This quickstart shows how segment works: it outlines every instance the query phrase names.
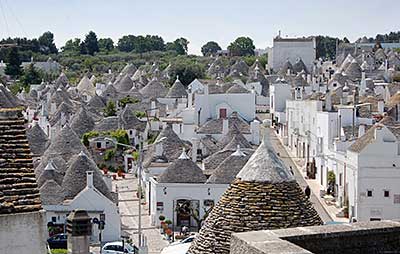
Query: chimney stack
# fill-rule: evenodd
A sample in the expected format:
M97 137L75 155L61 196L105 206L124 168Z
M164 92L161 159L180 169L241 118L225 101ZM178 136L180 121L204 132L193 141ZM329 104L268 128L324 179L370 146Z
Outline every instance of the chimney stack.
M222 133L224 135L226 135L228 133L229 129L229 120L228 118L224 118L223 120Z
M88 188L92 188L94 187L93 182L93 171L88 171L86 172L87 176L87 186Z
M378 101L378 112L379 114L383 114L384 112L384 101L380 101L382 100Z
M365 133L365 125L362 124L360 125L359 126L358 138L362 137Z

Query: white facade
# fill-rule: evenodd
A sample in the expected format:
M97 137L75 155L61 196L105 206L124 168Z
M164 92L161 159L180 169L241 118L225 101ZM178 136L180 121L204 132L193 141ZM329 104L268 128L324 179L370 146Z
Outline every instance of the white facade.
M160 225L159 216L163 215L174 223L175 227L181 227L178 223L178 215L175 208L178 200L189 200L194 201L199 204L198 210L199 208L200 217L203 217L206 211L212 207L208 204L216 204L229 185L227 184L205 184L201 183L197 184L173 183L158 183L154 178L150 178L150 199L149 203L150 209L150 217L152 225ZM196 221L192 218L190 223L192 227L197 227Z
M59 224L65 224L68 214L75 209L79 209L86 210L91 218L96 218L100 220L100 214L105 214L105 226L102 232L102 242L116 241L120 240L121 232L121 224L119 210L116 204L106 197L93 186L93 179L88 175L88 186L80 192L74 199L67 201L59 205L43 205L43 207L46 211L47 221ZM93 224L92 230L91 241L94 242L99 242L99 234L98 225Z
M399 145L398 141L391 131L386 126L377 126L373 134L374 135L370 143L364 147L361 151L355 151L347 150L347 156L348 160L347 171L349 185L348 189L349 211L350 216L360 221L391 219L400 219L400 164Z
M243 119L249 122L253 120L256 116L256 97L255 93L233 94L208 94L208 85L204 85L204 94L195 94L195 112L196 122L200 125L204 124L208 119L215 119L220 118L220 114L221 110L226 110L227 116L231 115L233 112L237 112Z
M316 59L316 42L314 37L310 38L282 38L278 37L273 39L273 46L268 55L268 67L276 71L278 71L284 64L288 60L293 64L300 58L304 63L309 71L313 71L313 63Z

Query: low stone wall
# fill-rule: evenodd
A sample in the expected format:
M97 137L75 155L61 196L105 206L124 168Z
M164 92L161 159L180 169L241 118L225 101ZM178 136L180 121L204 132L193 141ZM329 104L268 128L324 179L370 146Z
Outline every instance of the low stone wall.
M39 211L37 212L33 212L13 214L0 215L0 253L3 254L43 254L47 253L46 244L47 237L46 220L45 211Z
M348 224L319 226L274 230L257 231L232 234L230 254L262 254L267 253L271 254L284 253L303 253L330 254L338 253L342 254L375 253L400 253L400 223L393 221L383 221L379 222L367 222Z

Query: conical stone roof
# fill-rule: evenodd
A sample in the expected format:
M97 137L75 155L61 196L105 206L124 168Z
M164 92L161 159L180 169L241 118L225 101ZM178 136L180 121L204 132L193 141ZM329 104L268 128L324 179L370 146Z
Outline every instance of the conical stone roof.
M102 98L96 94L96 95L91 98L88 103L87 106L95 109L102 110L106 105Z
M0 108L12 108L23 105L22 104L21 101L14 95L10 92L10 90L0 83Z
M286 76L288 74L288 70L291 70L289 71L293 72L293 66L289 60L287 60L279 71L278 74L282 76Z
M156 180L160 183L205 183L207 179L200 168L188 157L185 151L183 151L180 157L170 164L166 169Z
M43 155L47 148L49 144L49 140L48 137L42 129L37 123L33 127L27 130L27 137L30 145L31 151L35 156L39 156Z
M26 135L25 122L21 111L17 109L10 109L0 108L0 215L5 214L12 214L38 211L42 209L41 204L39 191L37 185L33 168L33 163L32 156Z
M114 84L115 89L119 92L127 92L135 85L130 77L131 76L126 75L122 77L123 78Z
M237 146L241 147L242 148L252 148L251 144L250 144L244 136L240 133L235 135L234 136L231 140L224 148L224 150L233 150L237 148Z
M207 181L207 183L214 184L230 184L234 180L236 176L247 162L251 155L252 154L242 152L240 146L238 146L236 151L234 152L227 158L222 162L220 164L214 171Z
M55 82L55 84L57 88L60 87L65 87L67 86L69 82L67 77L66 76L64 72L61 72L60 76L59 76Z
M94 119L91 116L87 111L85 107L81 107L76 115L72 118L71 125L72 130L80 137L81 137L86 133L94 129L95 123Z
M37 182L39 188L48 181L50 180L54 180L56 182L60 185L62 184L63 179L64 175L61 172L57 171L56 167L54 165L52 160L51 159L45 168L45 169L38 179Z
M87 186L87 179L86 172L93 171L93 181L94 187L111 200L113 200L110 191L104 181L98 168L92 159L91 159L83 152L82 152L72 157L68 164L70 165L65 174L63 181L62 186L64 193L66 199L72 199Z
M184 86L181 82L178 77L174 83L167 93L166 98L186 98L187 96L186 88Z
M353 80L357 80L361 79L361 77L362 71L360 66L356 60L354 59L346 69L344 73L351 79Z
M84 76L79 83L77 87L78 91L81 93L85 92L92 96L94 96L96 92L96 89L93 84L87 76L88 75L84 75Z
M122 70L120 73L120 74L122 77L126 75L131 76L133 76L137 70L136 66L131 63L128 63Z
M226 92L228 94L240 94L249 93L251 92L247 90L247 89L242 86L238 84L235 84L229 88Z
M45 157L52 158L52 156L60 155L67 162L73 155L77 154L81 151L84 151L87 155L88 153L86 149L77 135L71 128L69 125L65 125L61 131L55 135L55 137L46 151L44 155Z
M56 181L52 180L48 180L41 186L39 190L40 194L40 198L42 203L44 206L49 205L56 205L61 204L64 200L65 196L62 187Z
M156 79L152 79L147 85L141 89L140 88L140 93L142 94L144 98L152 99L161 98L165 97L168 92L168 89L160 82Z
M230 251L230 239L232 233L260 230L267 230L285 228L310 226L322 224L322 221L305 195L303 191L288 170L269 145L264 141L239 173L236 178L222 196L205 221L198 235L189 248L188 253L193 254L228 254Z
M293 66L293 70L297 73L299 73L303 71L306 73L308 73L307 67L306 66L300 57Z

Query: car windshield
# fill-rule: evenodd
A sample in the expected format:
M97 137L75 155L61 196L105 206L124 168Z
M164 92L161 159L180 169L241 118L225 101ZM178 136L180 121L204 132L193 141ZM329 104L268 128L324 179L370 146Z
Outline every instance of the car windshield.
M189 243L193 241L194 239L194 237L189 237L187 238L183 240L182 239L182 243Z
M129 244L125 244L125 249L129 251L130 252L134 252L134 248L130 245Z

